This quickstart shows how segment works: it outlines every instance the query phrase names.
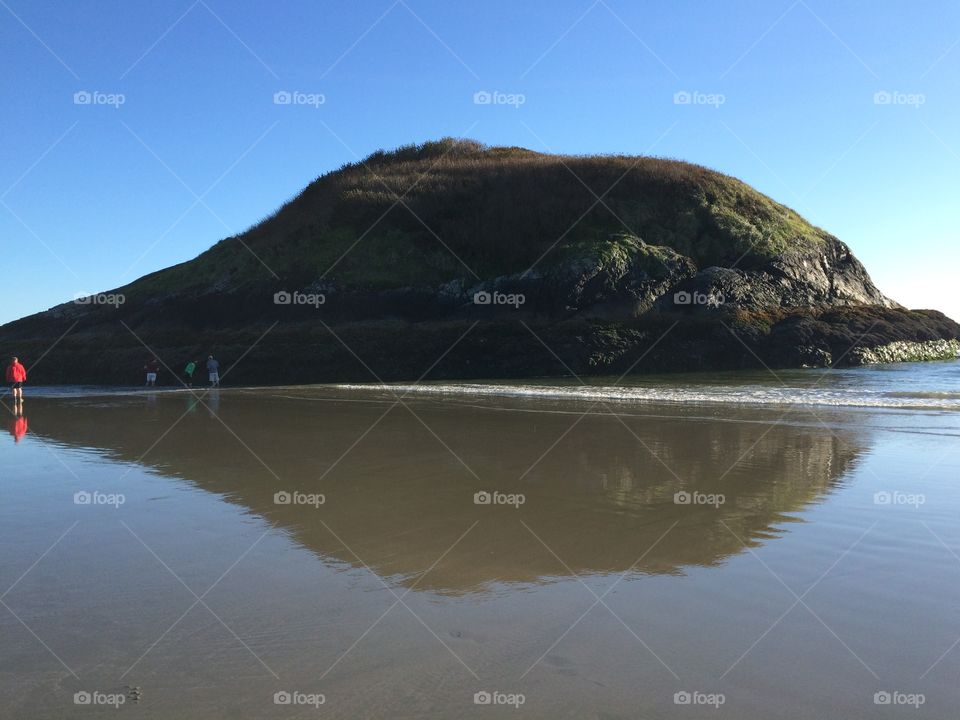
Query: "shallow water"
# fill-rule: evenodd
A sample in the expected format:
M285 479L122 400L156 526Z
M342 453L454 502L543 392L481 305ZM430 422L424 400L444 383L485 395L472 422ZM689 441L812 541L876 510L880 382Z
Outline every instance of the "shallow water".
M884 365L852 369L834 369L699 373L621 378L589 378L559 382L555 380L485 383L442 383L398 384L380 387L395 392L425 395L480 397L528 397L611 402L746 405L807 405L822 406L960 410L960 362L933 362L921 364ZM344 390L370 389L370 385L339 385Z
M202 394L70 388L34 389L25 401L26 435L11 416L0 444L0 701L4 717L284 718L288 717L785 718L952 717L960 700L960 548L958 469L960 364L942 363L827 372L684 376L636 379L625 389L602 377L585 389L557 380L514 384L228 389ZM75 705L75 694L87 692L95 703L124 698L121 708ZM477 692L501 693L493 701L523 704L475 705ZM888 706L875 705L875 693L899 693Z

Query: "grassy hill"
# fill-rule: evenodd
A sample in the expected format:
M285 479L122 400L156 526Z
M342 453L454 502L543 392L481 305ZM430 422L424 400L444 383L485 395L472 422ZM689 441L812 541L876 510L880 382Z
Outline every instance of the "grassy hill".
M346 284L378 289L447 282L457 276L467 280L520 273L536 263L548 267L586 245L616 253L615 235L631 234L650 245L671 247L703 267L739 263L744 268L764 262L789 249L820 244L827 235L788 208L764 196L737 179L692 164L647 157L615 156L587 157L542 154L520 148L489 148L473 141L446 139L379 153L318 178L291 202L238 237L224 239L193 261L159 272L123 289L132 295L266 282L271 278L268 268L290 284L308 284L321 275Z
M818 365L891 355L865 352L897 342L902 357L949 356L953 344L917 351L911 344L960 338L960 326L935 311L909 312L882 295L846 244L733 177L693 164L649 157L548 155L514 147L488 147L474 141L447 139L377 153L317 178L290 202L240 235L223 239L198 257L111 291L125 297L121 307L68 303L0 327L0 352L35 358L45 355L56 338L68 334L43 360L42 382L136 382L145 355L154 352L172 367L215 351L226 361L247 358L234 377L245 382L308 382L417 377L456 342L458 348L431 372L442 377L512 377L563 372L569 367L580 373L736 367ZM325 299L323 305L276 304L275 292L308 292ZM507 293L524 301L511 307L476 304L477 293ZM709 305L684 303L682 297L723 298ZM563 363L544 349L542 340L563 357Z

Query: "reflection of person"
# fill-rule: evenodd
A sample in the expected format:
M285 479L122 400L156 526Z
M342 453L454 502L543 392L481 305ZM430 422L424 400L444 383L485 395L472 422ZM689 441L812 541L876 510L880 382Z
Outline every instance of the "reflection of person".
M220 383L219 370L219 362L215 359L213 355L209 355L206 364L210 385L213 387L218 387Z
M195 360L190 360L185 367L184 371L186 382L187 387L192 387L192 382L194 373L196 369L197 364Z
M156 357L150 359L144 367L144 371L146 372L146 386L155 386L159 369L159 363Z
M209 392L209 402L205 404L211 418L216 417L219 411L220 405L220 400L219 389L215 388Z
M19 362L18 358L14 356L6 370L6 380L9 385L15 403L19 402L22 398L22 387L27 378L26 368Z
M28 425L27 418L22 413L22 404L15 404L14 417L9 420L9 430L14 439L17 443L28 433Z

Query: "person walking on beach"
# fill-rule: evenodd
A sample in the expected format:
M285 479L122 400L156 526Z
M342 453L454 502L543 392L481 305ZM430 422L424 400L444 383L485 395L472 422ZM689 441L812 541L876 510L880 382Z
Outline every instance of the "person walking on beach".
M144 367L146 374L146 386L152 387L156 385L157 375L159 368L159 363L156 357L152 357Z
M219 370L220 365L213 355L209 355L206 364L209 380L211 387L219 387L220 383Z
M185 367L184 371L186 380L187 387L192 387L192 382L194 373L196 369L197 364L195 360L190 360Z
M11 362L6 371L6 380L9 385L15 404L22 402L22 387L27 378L26 370L15 355L11 360Z

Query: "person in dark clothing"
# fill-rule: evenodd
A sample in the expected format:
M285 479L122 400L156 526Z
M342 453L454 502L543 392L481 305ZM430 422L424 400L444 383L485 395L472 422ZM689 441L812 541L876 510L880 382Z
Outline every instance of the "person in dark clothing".
M146 372L146 385L151 387L156 385L157 375L159 371L159 361L155 357L150 359L144 367L144 371Z
M210 354L206 363L210 385L212 387L219 387L220 383L219 370L220 363Z

